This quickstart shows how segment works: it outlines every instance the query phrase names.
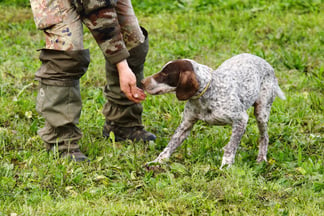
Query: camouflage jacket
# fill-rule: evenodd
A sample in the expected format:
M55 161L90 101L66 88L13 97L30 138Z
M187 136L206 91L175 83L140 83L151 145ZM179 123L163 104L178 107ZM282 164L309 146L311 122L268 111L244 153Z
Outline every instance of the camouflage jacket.
M60 10L68 5L74 9L80 16L81 21L87 26L103 52L106 58L110 63L114 64L128 57L129 53L128 51L144 41L144 37L141 31L131 5L130 0L48 0L30 0L35 22L38 29L45 30L56 24L61 23L63 20L62 12L67 10ZM124 19L120 14L124 14L131 15ZM117 11L122 9L121 13ZM124 24L123 20L127 20Z

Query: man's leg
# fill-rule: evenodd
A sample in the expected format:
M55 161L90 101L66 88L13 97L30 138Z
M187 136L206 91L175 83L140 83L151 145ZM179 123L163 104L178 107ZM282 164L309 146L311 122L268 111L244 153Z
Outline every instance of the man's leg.
M37 110L45 119L45 126L37 132L44 141L48 150L53 150L57 149L61 154L67 157L72 157L75 161L86 160L86 158L80 151L77 142L82 136L81 130L77 126L80 117L82 104L80 92L79 79L86 71L89 61L89 54L88 50L65 51L58 50L42 49L40 57L42 63L41 67L36 74L36 78L40 81L40 86L37 98Z
M90 6L97 4L78 4L77 7L80 7L83 21L93 35L106 58L106 72L107 84L104 91L107 101L104 107L103 111L106 121L103 131L104 136L109 136L109 132L114 132L117 140L123 140L127 139L136 140L155 140L156 136L148 132L143 129L142 120L141 118L143 109L141 104L137 104L129 100L121 90L119 80L117 69L115 65L122 56L127 59L128 64L136 76L138 85L143 78L143 67L148 50L148 40L146 31L142 31L139 25L131 4L130 0L117 1L117 5L104 7L100 7L95 10ZM114 52L116 47L123 51L118 52L118 57Z
M115 66L106 61L106 74L107 84L104 91L107 101L104 107L103 111L106 121L103 131L103 135L108 137L110 132L114 132L115 136L117 140L124 140L128 139L133 140L140 140L147 141L156 139L155 135L149 132L145 131L142 122L142 116L143 108L141 104L137 104L129 101L120 89L118 73ZM145 77L143 72L145 60L149 49L148 34L146 30L140 27L132 6L130 0L124 0L117 3L116 9L118 16L118 21L121 27L121 32L125 43L130 55L127 59L128 64L136 76L137 82L137 86L141 88L141 80Z
M142 140L145 141L154 140L157 138L152 133L145 131L142 122L142 116L143 108L141 104L137 104L128 100L126 96L120 90L118 73L115 66L106 61L106 70L107 84L104 90L105 95L108 100L103 109L103 113L106 119L103 131L103 136L109 137L110 132L114 132L117 141L119 141L128 139L136 141ZM147 32L143 29L146 37L145 41L129 51L130 56L127 60L128 64L137 77L137 86L141 86L140 82L143 78L143 72L145 59L148 51L148 43Z
M82 24L75 10L71 5L70 0L60 1L61 4L55 5L60 7L60 10L56 11L56 16L62 16L61 21L56 23L43 29L46 36L46 49L41 49L40 58L42 65L36 74L36 78L40 83L39 93L38 91L36 110L45 118L45 126L38 131L39 136L44 140L47 150L58 150L64 156L80 161L88 159L80 151L77 142L83 136L80 130L77 126L81 111L81 101L79 81L80 77L86 72L89 62L89 50L83 50L83 33ZM50 4L44 11L51 7Z

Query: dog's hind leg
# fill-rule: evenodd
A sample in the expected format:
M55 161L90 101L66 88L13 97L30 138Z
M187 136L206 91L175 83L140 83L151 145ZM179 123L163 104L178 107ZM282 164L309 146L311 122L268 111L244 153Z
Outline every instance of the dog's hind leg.
M260 97L260 99L255 102L254 107L254 114L256 118L258 127L260 133L259 144L259 151L257 159L257 162L267 161L267 152L268 148L269 138L267 130L267 125L269 118L270 114L271 106L275 97L274 93L268 89L268 91L261 92L259 99Z
M246 129L247 124L248 120L248 114L244 112L245 113L241 113L241 117L240 119L235 121L232 125L232 134L229 143L223 148L224 152L223 158L222 159L222 163L220 169L221 169L226 165L230 166L231 165L234 163L236 152L239 145L242 137Z

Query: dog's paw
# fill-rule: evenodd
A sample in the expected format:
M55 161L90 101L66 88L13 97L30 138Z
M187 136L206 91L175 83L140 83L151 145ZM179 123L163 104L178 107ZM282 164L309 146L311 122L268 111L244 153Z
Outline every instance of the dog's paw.
M230 168L234 162L234 156L232 155L227 157L225 156L223 156L222 163L220 168L221 170L226 167L226 168Z
M144 166L144 168L148 171L153 171L155 172L160 171L164 171L163 164L159 162L155 161L150 161L152 162L147 162Z
M258 162L256 163L267 162L267 159L265 155L259 155L256 161Z
M231 164L222 164L220 168L220 170L227 169L228 169L233 165Z
M145 165L145 167L154 166L160 165L162 163L155 161L151 161L146 163L145 163L144 167Z

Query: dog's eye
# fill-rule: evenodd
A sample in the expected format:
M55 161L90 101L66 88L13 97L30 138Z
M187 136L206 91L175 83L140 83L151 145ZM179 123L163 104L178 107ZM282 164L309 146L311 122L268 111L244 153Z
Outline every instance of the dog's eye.
M161 75L165 77L167 76L167 73L163 72L161 72Z

